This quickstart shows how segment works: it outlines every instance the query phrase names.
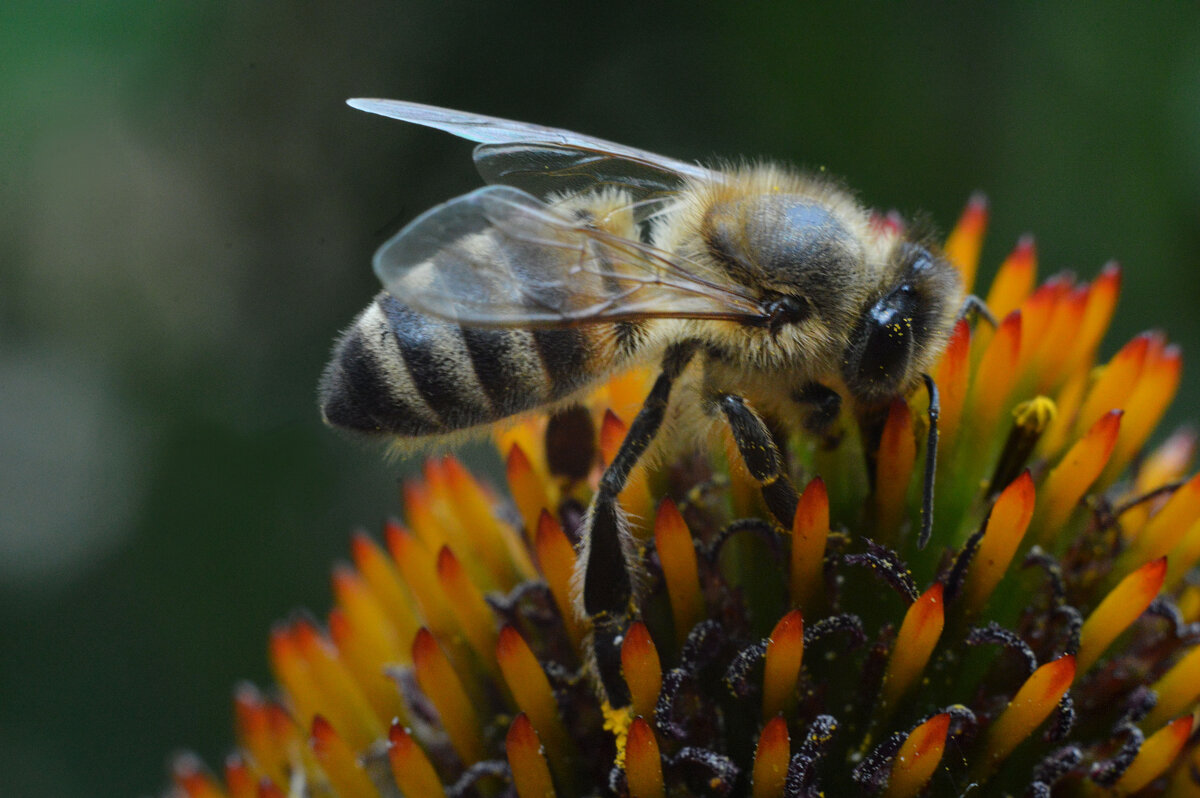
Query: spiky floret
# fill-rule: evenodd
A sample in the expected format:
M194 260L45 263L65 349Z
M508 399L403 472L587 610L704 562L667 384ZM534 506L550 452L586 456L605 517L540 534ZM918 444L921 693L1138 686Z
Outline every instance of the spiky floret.
M382 546L361 535L353 541L353 564L334 573L336 604L324 628L304 617L281 625L271 637L271 658L281 691L271 699L246 686L236 695L239 747L219 784L191 757L176 762L175 787L189 797L281 795L290 787L347 796L508 794L531 795L958 795L972 783L987 794L1196 794L1200 748L1192 737L1200 658L1200 591L1188 580L1200 555L1200 477L1187 475L1197 446L1194 433L1180 433L1138 458L1178 382L1179 354L1158 335L1141 336L1097 368L1094 354L1115 302L1119 273L1110 267L1089 285L1060 277L1034 289L1032 245L1023 241L1001 269L988 298L1003 319L998 329L959 323L934 373L943 389L943 444L938 466L938 516L931 546L915 546L920 496L912 466L921 446L922 397L894 403L877 450L864 452L854 418L845 414L831 438L787 440L791 479L803 489L791 528L780 529L725 445L637 468L624 494L642 580L619 652L631 702L627 708L601 704L585 663L587 626L572 610L570 580L583 514L596 480L648 387L646 374L620 378L587 398L592 468L566 467L548 419L531 418L497 436L512 500L486 487L452 459L436 459L405 489L405 522L387 525ZM960 260L978 250L982 208L975 202L946 247ZM975 262L959 263L968 284Z

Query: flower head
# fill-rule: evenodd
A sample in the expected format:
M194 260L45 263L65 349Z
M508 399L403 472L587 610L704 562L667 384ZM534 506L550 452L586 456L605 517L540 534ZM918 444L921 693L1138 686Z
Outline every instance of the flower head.
M1089 283L1061 274L1036 287L1033 240L1023 238L1000 268L985 301L999 322L959 320L933 376L941 392L933 540L921 546L922 470L929 400L924 392L890 404L877 435L864 434L848 409L830 435L784 441L792 480L803 489L789 529L774 522L731 444L635 471L619 500L634 522L641 570L635 620L620 639L620 664L629 704L615 707L602 698L587 660L589 625L576 611L573 578L582 521L601 469L613 457L654 375L620 374L578 407L554 418L536 417L496 433L508 491L490 489L451 457L433 459L404 490L404 521L386 524L380 541L360 533L351 542L353 565L334 570L335 606L323 625L305 616L280 624L271 635L270 654L279 689L269 697L246 685L235 696L238 744L219 782L188 757L176 762L175 784L189 798L302 794L353 796L640 796L960 795L974 782L990 794L1200 794L1200 748L1191 737L1200 688L1200 590L1188 578L1200 556L1200 476L1187 476L1197 439L1184 430L1147 453L1144 448L1179 384L1180 352L1158 332L1139 335L1103 364L1095 357L1117 301L1121 271L1111 264ZM944 247L971 285L986 222L986 204L974 198Z

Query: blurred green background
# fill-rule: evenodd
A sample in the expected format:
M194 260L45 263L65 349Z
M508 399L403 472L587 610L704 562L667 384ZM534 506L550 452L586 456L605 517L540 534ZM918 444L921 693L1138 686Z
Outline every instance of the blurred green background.
M465 142L347 109L348 96L399 97L566 127L690 159L739 155L772 157L844 175L872 206L928 211L944 231L977 187L993 199L993 226L985 252L985 279L1022 232L1036 232L1044 275L1067 268L1090 277L1112 256L1126 265L1125 294L1107 351L1140 329L1163 326L1192 353L1200 336L1200 12L1195 4L1123 6L864 7L716 3L652 7L437 3L7 3L0 10L0 694L0 796L132 796L162 791L168 754L186 746L218 766L231 739L230 691L239 678L268 683L265 643L270 624L298 607L328 608L330 563L347 555L347 533L395 512L397 465L321 426L314 389L333 337L377 290L369 265L372 250L415 213L477 184ZM1200 385L1189 369L1170 420L1193 416Z

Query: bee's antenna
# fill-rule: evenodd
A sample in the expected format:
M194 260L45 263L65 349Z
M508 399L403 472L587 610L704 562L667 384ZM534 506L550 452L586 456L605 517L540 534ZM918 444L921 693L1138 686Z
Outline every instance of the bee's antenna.
M928 419L929 425L925 455L925 467L922 498L922 522L917 547L922 550L928 543L932 533L934 492L938 441L938 422L940 411L939 393L934 379L930 375L922 373L922 375L929 397Z

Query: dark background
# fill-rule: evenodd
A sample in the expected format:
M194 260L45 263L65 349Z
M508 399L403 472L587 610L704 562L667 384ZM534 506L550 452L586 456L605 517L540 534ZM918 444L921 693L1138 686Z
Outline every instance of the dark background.
M973 189L987 190L994 208L985 277L1024 231L1037 233L1044 275L1067 268L1091 277L1110 256L1126 264L1125 294L1107 351L1140 329L1161 325L1192 351L1200 336L1196 270L1200 262L1200 16L1195 5L1003 7L986 9L835 6L801 11L762 3L643 7L440 3L7 3L0 14L0 795L130 797L162 790L168 753L188 746L218 765L232 738L229 695L237 679L269 680L264 646L270 624L298 606L327 609L329 565L347 554L347 533L395 511L398 466L322 427L315 406L315 385L333 337L377 290L368 261L377 244L423 208L477 185L464 142L353 111L342 102L353 95L405 98L571 128L689 159L741 155L777 158L842 175L875 207L926 211L946 230ZM1181 422L1200 395L1200 380L1189 370L1170 419Z

